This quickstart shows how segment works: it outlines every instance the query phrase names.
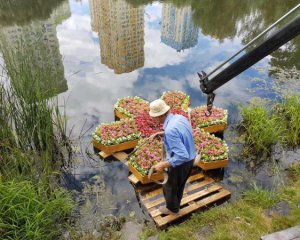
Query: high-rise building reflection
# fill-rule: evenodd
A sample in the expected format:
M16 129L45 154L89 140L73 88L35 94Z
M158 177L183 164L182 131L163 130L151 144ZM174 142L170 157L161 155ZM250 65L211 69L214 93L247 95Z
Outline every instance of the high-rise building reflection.
M14 61L16 66L21 68L23 59L14 56L20 51L32 54L27 60L27 63L30 67L32 64L31 70L34 76L36 72L45 70L49 75L44 75L44 82L39 85L43 86L43 90L47 91L47 87L51 86L54 90L53 94L57 95L68 90L67 82L64 76L64 68L61 55L59 49L59 44L57 36L56 27L65 19L71 16L69 1L63 1L57 8L53 10L49 18L45 20L36 20L32 21L28 24L21 26L16 25L1 27L0 33L1 35L0 39L2 43L2 47L9 51L11 54L6 55L3 48L3 53L4 61ZM47 96L52 98L53 96Z
M101 57L101 63L114 70L115 74L127 73L144 66L144 6L133 7L124 0L89 0L90 4L91 17L92 21L91 23L93 31L98 32L100 41Z
M187 6L179 8L175 7L172 3L163 3L162 14L161 40L165 44L175 49L179 52L179 51L193 47L197 44L198 40L198 35L199 29L194 25L192 17L192 11L191 6Z

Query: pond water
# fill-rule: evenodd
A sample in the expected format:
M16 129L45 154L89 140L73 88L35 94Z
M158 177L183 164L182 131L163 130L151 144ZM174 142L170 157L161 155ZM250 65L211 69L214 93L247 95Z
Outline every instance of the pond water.
M65 185L76 192L76 197L81 206L82 222L88 225L95 222L100 214L109 214L129 216L139 219L146 219L137 201L134 189L127 180L128 170L122 163L111 160L103 162L94 152L90 144L92 131L99 123L114 121L113 108L118 98L126 96L140 96L150 101L159 98L165 90L181 90L191 95L191 106L206 104L206 96L200 92L197 71L209 71L240 49L248 42L298 3L298 0L256 0L242 1L234 0L212 1L208 0L168 1L163 2L142 0L70 0L40 1L36 3L31 0L20 3L0 4L0 15L1 35L8 37L7 46L13 48L16 40L22 38L29 42L38 37L44 39L49 53L40 59L51 66L57 74L55 81L58 87L58 97L61 102L67 101L66 107L70 130L74 125L73 136L81 135L81 152L70 174L64 176ZM288 73L293 68L300 69L300 40L299 36L253 66L216 91L215 105L230 109L230 123L236 119L235 102L246 103L252 97L265 97L273 99L276 95L270 86L277 72L284 71ZM251 172L247 172L245 166L232 156L230 166L225 170L223 183L233 190L239 189L241 184L251 176ZM233 142L230 133L225 133L225 138L231 146ZM258 181L265 182L265 178L257 174ZM267 88L260 89L261 79ZM296 17L299 11L284 22Z

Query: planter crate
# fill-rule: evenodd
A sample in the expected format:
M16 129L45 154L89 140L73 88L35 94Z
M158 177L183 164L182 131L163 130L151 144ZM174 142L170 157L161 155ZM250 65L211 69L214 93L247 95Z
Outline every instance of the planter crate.
M114 112L115 116L119 118L120 119L122 119L131 118L126 115L122 113L116 109L114 109Z
M111 153L119 152L125 150L135 148L138 143L139 139L132 141L130 141L114 145L106 146L93 140L93 145L95 148L108 154Z
M201 128L202 129L207 132L212 133L220 132L225 130L227 128L227 124L224 123L224 124L213 125Z
M151 180L152 179L160 181L164 179L164 177L163 173L154 173L151 175L151 179L150 179L149 179L147 175L145 176L141 174L138 170L128 162L128 166L130 173L131 171L133 175L143 184L146 184L154 182L152 181Z
M228 164L228 159L223 159L225 160L220 160L208 162L206 162L202 160L200 160L199 164L198 162L198 166L203 170L209 170L223 168L227 166Z

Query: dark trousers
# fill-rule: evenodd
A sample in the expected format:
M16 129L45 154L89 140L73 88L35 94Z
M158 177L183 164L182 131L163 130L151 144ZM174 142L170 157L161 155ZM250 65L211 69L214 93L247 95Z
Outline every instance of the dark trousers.
M180 207L180 203L183 195L185 185L189 176L190 176L192 169L193 165L193 161L189 161L184 163L183 164L176 167L169 167L168 172L169 177L167 183L163 185L163 191L166 202L166 206L170 211L175 212L175 213L179 211Z

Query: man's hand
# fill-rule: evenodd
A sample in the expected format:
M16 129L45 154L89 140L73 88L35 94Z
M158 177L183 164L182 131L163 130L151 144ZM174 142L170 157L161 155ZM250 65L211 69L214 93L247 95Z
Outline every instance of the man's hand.
M159 131L161 132L157 132L151 135L150 138L155 138L157 136L163 136L164 135L164 131Z
M166 161L164 161L157 163L154 167L155 171L158 172L163 172L164 169L169 167L170 165L170 163Z

